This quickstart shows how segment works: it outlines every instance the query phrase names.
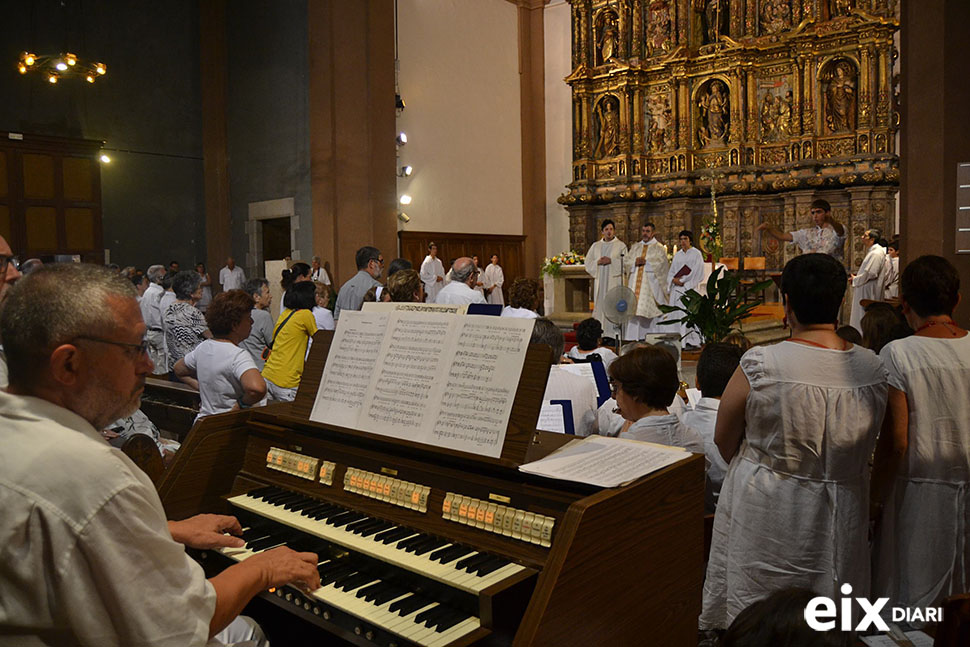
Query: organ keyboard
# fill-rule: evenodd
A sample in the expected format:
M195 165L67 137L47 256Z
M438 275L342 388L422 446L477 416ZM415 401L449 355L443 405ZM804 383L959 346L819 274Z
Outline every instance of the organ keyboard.
M197 556L210 574L278 544L318 554L322 587L310 593L287 586L260 594L260 604L286 616L291 639L309 640L316 635L335 636L351 644L387 646L632 644L685 645L696 640L703 562L703 458L697 455L620 488L605 489L529 476L517 470L519 464L548 454L571 437L533 431L549 365L547 347L531 347L527 356L501 458L491 459L308 421L330 337L318 332L296 402L207 418L193 429L158 489L170 519L204 512L234 513L243 525L246 547L203 552Z

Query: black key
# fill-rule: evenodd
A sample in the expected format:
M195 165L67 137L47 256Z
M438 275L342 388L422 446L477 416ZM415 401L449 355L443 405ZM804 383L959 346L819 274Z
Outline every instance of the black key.
M257 539L269 535L268 524L262 524L260 525L253 525L249 527L240 535L244 540L248 541L252 539Z
M284 491L277 487L273 486L270 486L266 488L260 488L258 495L258 497L264 500L272 496L282 494Z
M378 581L370 584L370 585L361 587L356 593L356 597L369 601L376 597L380 591L389 586L385 581Z
M419 548L417 546L414 552L416 555L423 555L428 553L450 542L446 540L438 539L434 539L433 541L425 543L425 544Z
M362 572L358 572L357 574L340 584L337 588L344 590L346 592L350 592L362 586L374 582L377 578L370 574Z
M321 585L324 586L332 582L336 582L338 578L350 577L349 576L356 572L356 567L349 565L342 565L329 571L321 576Z
M417 552L427 547L433 546L438 543L438 539L434 537L427 537L420 541L411 544L406 548L407 552L418 554L424 554Z
M376 523L375 519L369 517L365 517L358 521L348 524L345 530L352 532L359 528L365 527L370 525Z
M485 576L510 563L503 558L493 557L492 559L480 565L477 571L479 576Z
M428 620L432 617L436 615L441 612L442 606L440 604L430 609L427 609L416 615L412 622L418 623L422 623Z
M329 508L331 504L324 502L317 502L316 504L302 509L300 513L306 516L311 517L317 513L325 509Z
M325 562L318 565L318 573L323 576L333 571L346 565L342 559L334 559Z
M384 537L381 541L385 544L389 544L397 541L409 535L413 534L412 530L404 528L399 528L399 529L392 531Z
M466 563L462 566L460 561L457 565L456 563L456 568L464 570L469 573L473 573L481 565L492 558L490 555L482 553L476 556L470 557L462 561Z
M338 588L345 582L349 580L354 577L360 573L359 569L355 566L350 567L347 572L340 575L333 581L335 587Z
M338 527L344 526L350 523L357 521L366 517L363 513L349 512L348 516L337 519L336 517L328 520L328 524Z
M385 591L383 591L374 597L373 604L379 606L384 604L407 593L407 590L401 588L396 586L392 586Z
M402 617L406 616L431 603L431 601L418 595L415 595L402 601L397 612Z
M386 530L380 532L374 536L374 541L383 541L384 538L393 534L402 529L398 526L394 526Z
M324 520L337 514L341 514L346 511L341 506L331 505L318 511L312 515L315 520Z
M417 534L413 536L408 538L401 541L397 544L397 548L403 550L408 550L412 546L416 544L423 542L431 538L427 535L423 534Z
M363 535L364 532L372 528L377 528L384 525L386 523L382 520L374 519L369 519L367 523L358 522L355 526L352 532L359 535Z
M449 629L469 618L469 615L458 611L452 610L452 613L439 622L435 630L440 633Z
M269 536L247 543L247 548L252 551L256 552L281 544L283 540L276 536Z
M457 547L454 545L450 545L434 551L429 557L432 561L438 561L444 555L450 551L455 549Z
M374 534L379 533L393 526L393 524L389 522L383 522L378 525L372 526L365 530L359 533L363 537L367 537Z
M314 500L308 497L302 497L289 501L283 505L284 509L289 510L297 511L303 508L314 503Z
M291 508L294 511L303 513L305 510L317 507L321 502L317 499L307 497L305 501L302 502L298 505Z
M447 564L461 558L476 552L471 549L463 547L458 547L457 549L439 560L441 564ZM458 565L454 566L458 569Z
M408 595L409 596L396 601L389 606L388 611L393 612L399 612L404 605L413 599L419 597L415 594ZM402 615L407 615L405 614L399 614Z
M247 493L247 495L251 497L260 498L264 495L272 492L277 489L273 486L263 486L265 487L258 488Z

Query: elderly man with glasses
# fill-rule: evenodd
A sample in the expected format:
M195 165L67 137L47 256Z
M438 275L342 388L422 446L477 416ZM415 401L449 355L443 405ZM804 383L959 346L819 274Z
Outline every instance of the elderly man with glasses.
M258 628L236 617L256 593L291 582L310 590L318 588L317 555L280 547L261 553L207 580L200 565L186 555L185 545L200 549L243 545L240 523L232 516L202 515L169 523L152 481L123 454L106 444L97 431L137 409L152 363L146 351L145 330L132 282L106 269L90 265L61 264L41 268L19 281L9 293L0 316L0 333L5 338L10 374L10 387L0 394L0 425L5 442L0 457L0 593L0 631L5 643L29 645L91 645L196 646L262 638ZM233 636L222 632L231 626Z
M8 290L21 275L19 268L19 262L17 258L13 256L12 250L6 240L0 235L0 305L2 305ZM0 388L5 388L8 382L6 358L3 352L2 339L0 339Z

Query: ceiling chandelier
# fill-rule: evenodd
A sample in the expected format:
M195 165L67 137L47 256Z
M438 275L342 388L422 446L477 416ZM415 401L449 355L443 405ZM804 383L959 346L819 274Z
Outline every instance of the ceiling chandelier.
M28 52L22 52L18 64L18 71L23 75L36 72L45 77L49 83L56 84L61 78L82 77L89 83L94 83L97 78L106 74L106 67L103 63L83 61L70 52L57 55L38 55Z

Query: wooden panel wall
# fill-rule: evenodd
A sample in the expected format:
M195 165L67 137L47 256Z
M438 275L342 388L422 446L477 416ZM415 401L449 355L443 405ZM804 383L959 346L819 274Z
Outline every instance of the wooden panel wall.
M451 260L460 257L477 255L482 269L489 264L491 255L499 254L499 265L504 269L505 281L503 288L506 303L508 303L508 289L514 279L525 276L535 277L538 273L538 268L525 268L524 263L524 251L526 236L520 235L503 235L398 231L400 256L411 261L417 271L428 252L428 245L432 240L438 245L438 255L448 272Z
M23 135L23 139L11 139L8 133L2 132L0 142L0 232L22 260L33 257L51 261L56 254L78 255L86 262L104 263L104 256L102 237L100 164L97 160L102 142L95 141Z

